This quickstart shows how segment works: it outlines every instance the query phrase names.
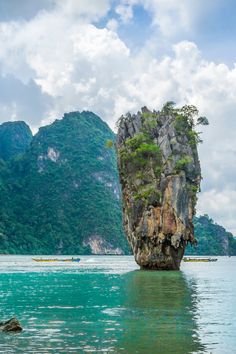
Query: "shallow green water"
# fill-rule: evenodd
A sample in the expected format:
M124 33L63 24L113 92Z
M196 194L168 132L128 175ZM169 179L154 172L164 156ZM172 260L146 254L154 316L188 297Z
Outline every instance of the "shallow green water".
M89 352L118 353L158 353L162 354L177 353L235 353L236 341L236 288L234 272L236 265L236 257L226 258L220 257L217 263L183 264L180 272L154 272L140 271L131 257L93 257L82 257L81 264L41 264L33 262L30 257L13 257L0 256L0 319L7 319L14 315L19 318L24 328L21 334L0 334L0 353L85 353Z

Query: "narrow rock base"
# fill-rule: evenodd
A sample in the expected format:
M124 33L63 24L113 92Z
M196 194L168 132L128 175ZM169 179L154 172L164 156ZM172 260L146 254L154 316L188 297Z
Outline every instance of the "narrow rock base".
M176 250L175 248L171 246L159 253L154 254L138 252L138 253L135 258L136 261L140 268L144 270L175 270L175 271L180 269L181 260L182 260L184 253L184 247Z

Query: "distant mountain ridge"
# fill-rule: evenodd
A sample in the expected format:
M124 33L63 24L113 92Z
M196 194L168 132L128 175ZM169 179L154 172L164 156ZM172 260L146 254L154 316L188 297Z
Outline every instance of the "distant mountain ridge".
M115 135L105 122L91 112L72 112L64 115L63 119L56 121L50 125L41 128L34 138L27 124L23 122L9 122L0 124L0 253L25 254L88 254L113 253L126 254L130 252L123 230L122 224L120 190L115 151L111 146L115 139ZM232 235L206 215L194 218L195 235L199 245L196 249L190 246L186 249L188 254L236 255L236 242Z

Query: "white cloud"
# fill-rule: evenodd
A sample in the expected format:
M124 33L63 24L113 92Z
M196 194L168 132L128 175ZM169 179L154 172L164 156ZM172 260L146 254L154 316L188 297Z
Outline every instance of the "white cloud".
M41 87L42 92L46 93L54 99L54 106L53 111L60 115L65 111L77 109L91 109L105 116L109 120L113 120L113 114L114 99L126 76L130 71L130 52L114 31L106 28L100 29L91 24L69 19L62 11L58 9L54 12L42 13L29 22L7 23L2 25L0 39L3 44L0 49L0 59L2 75L10 74L25 84L32 79ZM51 112L46 113L51 117Z
M176 31L183 30L187 31L190 30L192 8L189 12L190 7L188 5L189 1L187 0L178 1L172 0L144 0L140 2L143 3L145 8L153 12L153 23L159 27L161 32L166 36L170 36L175 35ZM193 0L192 3L193 6Z
M133 10L132 5L126 4L120 4L115 8L115 12L120 16L121 21L123 21L125 23L129 22L133 17Z
M114 31L117 31L119 24L117 20L113 19L109 19L106 25L107 29Z
M79 17L84 20L89 21L95 21L106 15L108 11L110 8L110 0L99 0L99 7L98 5L98 1L96 0L60 0L54 0L57 5L57 11L62 14L66 17L72 17L74 18Z
M138 5L143 7L147 11L149 12L152 18L152 25L157 27L162 35L167 38L176 37L180 34L188 34L194 33L195 29L204 17L207 21L207 16L211 16L212 13L223 0L206 1L204 0L132 0L121 0L119 6L120 12L124 13L124 17L127 21L133 18L133 8Z

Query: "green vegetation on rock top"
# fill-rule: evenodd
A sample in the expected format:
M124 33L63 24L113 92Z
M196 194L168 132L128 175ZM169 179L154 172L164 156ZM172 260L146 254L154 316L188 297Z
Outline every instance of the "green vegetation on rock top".
M177 174L184 172L191 174L195 169L201 168L196 166L196 161L197 152L196 147L201 141L199 134L195 129L198 124L208 124L207 117L198 117L199 112L195 106L190 105L186 105L181 108L175 108L175 103L171 101L165 104L161 111L155 111L151 112L147 107L143 107L135 116L128 113L117 121L117 126L121 133L126 126L136 125L135 130L127 131L127 135L124 141L118 148L118 153L121 178L125 180L130 184L130 188L136 191L134 196L136 200L140 199L147 201L150 194L153 194L153 189L158 189L158 181L160 182L161 175L167 170L167 176L170 170ZM165 136L166 132L160 130L169 119L170 123L171 138ZM152 178L156 179L156 186L153 185L148 188L143 185L150 183ZM135 179L142 173L142 178L138 177L141 183L135 183ZM191 184L196 183L196 186L200 181L193 182L194 178L191 178ZM168 138L171 142L172 147L169 145ZM145 174L150 176L149 181ZM165 151L164 157L162 149L166 150ZM159 131L163 134L159 137ZM196 201L195 195L192 201ZM190 155L185 154L187 150ZM184 145L186 149L180 147ZM194 189L192 189L192 194L194 193ZM158 192L158 201L160 198ZM175 153L175 158L172 157ZM172 151L170 155L170 148Z

